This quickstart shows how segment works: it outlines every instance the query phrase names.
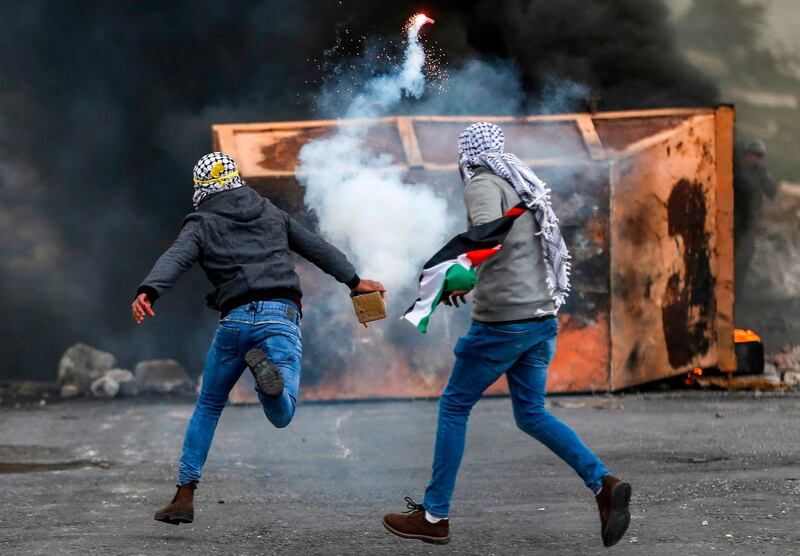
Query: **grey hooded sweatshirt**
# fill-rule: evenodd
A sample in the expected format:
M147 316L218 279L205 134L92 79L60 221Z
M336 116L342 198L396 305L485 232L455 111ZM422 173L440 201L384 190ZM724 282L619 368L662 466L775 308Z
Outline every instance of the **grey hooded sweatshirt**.
M298 276L295 271L291 252L296 252L336 279L352 288L358 284L359 278L353 266L342 252L309 230L247 186L214 194L202 202L196 211L185 217L179 236L173 244L158 260L136 293L146 293L152 303L171 288L182 273L198 262L215 288L206 296L208 306L224 315L234 308L251 301L264 301L272 299L287 299L299 305L302 295Z
M473 320L484 322L507 322L522 321L556 314L555 304L547 285L545 260L540 241L534 234L540 230L532 213L528 211L517 219L507 236L500 251L477 268L478 281L474 293ZM473 227L499 218L508 210L520 202L518 194L510 183L487 168L476 168L474 176L466 185L465 196L469 226Z

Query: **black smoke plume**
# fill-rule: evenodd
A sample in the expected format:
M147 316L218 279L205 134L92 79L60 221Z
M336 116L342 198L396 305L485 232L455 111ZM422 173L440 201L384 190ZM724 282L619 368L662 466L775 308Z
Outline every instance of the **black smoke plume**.
M200 271L193 270L155 307L159 318L136 330L128 306L139 281L177 233L182 216L191 209L191 167L211 146L211 123L314 118L319 84L323 82L324 55L348 57L358 53L332 47L343 37L396 36L408 16L422 8L438 21L428 37L444 51L447 63L456 66L474 58L517 66L523 92L532 97L543 94L554 78L583 84L602 99L601 109L712 104L718 97L713 85L683 62L677 52L665 8L656 0L481 1L477 2L257 1L242 0L226 2L40 2L4 3L0 9L4 78L0 83L0 156L0 230L4 234L0 254L0 377L51 379L62 350L80 340L114 352L124 367L146 357L176 357L194 371L200 370L215 316L202 305L207 285Z

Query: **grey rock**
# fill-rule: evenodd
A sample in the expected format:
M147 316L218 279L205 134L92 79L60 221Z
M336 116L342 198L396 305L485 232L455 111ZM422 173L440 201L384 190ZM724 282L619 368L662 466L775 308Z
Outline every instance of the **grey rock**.
M163 394L169 394L188 393L192 391L192 382L184 367L172 359L160 359L140 362L134 370L135 379L140 391Z
M72 384L66 384L61 387L60 394L61 398L70 398L75 397L81 394L81 390L76 385Z
M783 381L790 387L795 389L800 388L800 371L792 370L784 372L783 377Z
M100 398L111 398L116 396L120 388L119 384L115 379L105 373L104 375L94 381L91 385L90 389L93 396Z
M92 383L116 365L116 358L110 353L99 350L85 344L80 343L72 346L64 353L59 363L58 372L58 385L75 385L82 393L90 393Z

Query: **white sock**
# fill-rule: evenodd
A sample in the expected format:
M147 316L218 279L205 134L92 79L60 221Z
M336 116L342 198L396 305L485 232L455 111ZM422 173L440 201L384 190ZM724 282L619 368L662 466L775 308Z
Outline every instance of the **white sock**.
M425 516L426 520L430 523L435 524L442 520L446 520L449 518L441 518L432 516L426 509Z

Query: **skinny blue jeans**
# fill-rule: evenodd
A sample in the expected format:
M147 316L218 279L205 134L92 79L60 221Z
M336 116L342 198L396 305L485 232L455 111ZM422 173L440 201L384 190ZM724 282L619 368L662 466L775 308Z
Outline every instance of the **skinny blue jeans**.
M448 517L451 499L464 450L467 424L469 414L486 389L504 373L507 377L516 424L522 430L542 443L571 466L593 492L597 492L602 485L602 477L609 473L603 464L570 428L550 414L545 408L545 386L548 367L554 355L558 330L557 321L556 317L524 323L500 324L473 322L466 336L459 339L454 350L456 359L449 381L440 399L432 478L425 492L424 505L428 512L435 517Z
M281 300L250 302L229 312L219 323L205 363L202 386L193 414L186 430L180 463L178 484L182 485L199 480L218 422L231 390L247 366L243 357L251 348L258 348L264 351L268 358L281 369L285 380L284 392L279 399L270 399L259 392L258 397L268 420L277 428L287 427L294 416L301 372L302 346L299 311L293 303Z

